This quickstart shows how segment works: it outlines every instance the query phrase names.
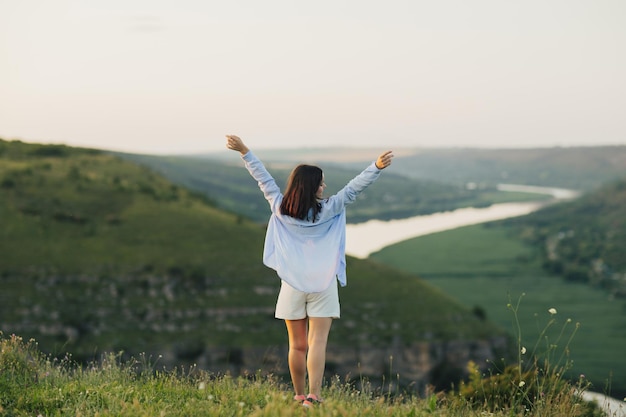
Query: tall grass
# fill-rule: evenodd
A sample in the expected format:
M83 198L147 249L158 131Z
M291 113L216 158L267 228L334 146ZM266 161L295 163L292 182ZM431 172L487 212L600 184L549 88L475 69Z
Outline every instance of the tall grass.
M122 352L105 354L99 361L81 367L69 356L59 359L52 359L40 352L36 340L25 341L17 335L6 337L0 331L0 415L5 416L274 416L303 415L303 407L292 399L290 387L274 376L258 374L240 376L216 375L195 366L168 370L159 366L159 360L140 355L138 359L122 361ZM582 400L580 395L588 386L583 378L574 383L563 378L564 370L569 366L568 355L569 343L576 329L567 337L565 325L558 339L553 341L543 337L531 351L521 345L521 332L518 363L502 368L492 367L488 375L482 375L477 364L469 363L470 379L448 393L431 392L423 398L395 389L383 390L375 389L366 381L360 381L359 387L335 377L326 383L323 392L325 403L305 412L311 416L485 416L548 416L589 417L602 415L598 408ZM510 309L516 318L519 302ZM556 323L552 318L546 325L546 330ZM566 337L566 342L560 346L561 337Z
M581 401L582 393L591 386L582 374L576 381L570 381L565 378L573 363L570 357L570 345L579 327L579 323L573 324L571 319L565 320L553 339L551 330L559 324L555 317L557 313L556 308L551 308L545 313L550 315L532 349L525 346L518 314L521 301L525 294L521 294L516 303L509 302L507 306L513 315L518 354L517 363L509 365L504 364L493 364L488 375L482 375L477 365L473 363L468 364L469 382L461 384L459 393L475 406L482 406L490 412L507 411L512 415L524 414L570 416L583 415L587 416L602 415L597 409Z

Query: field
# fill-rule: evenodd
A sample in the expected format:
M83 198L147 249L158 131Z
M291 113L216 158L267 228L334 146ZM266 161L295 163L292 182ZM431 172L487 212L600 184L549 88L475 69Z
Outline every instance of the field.
M558 277L551 276L542 270L536 250L509 236L506 228L477 225L412 239L386 248L372 255L371 259L414 273L475 311L483 312L488 319L508 330L514 329L507 303L515 305L522 294L519 317L522 330L522 345L534 344L542 328L537 326L537 320L544 322L550 308L556 309L554 333L551 340L557 338L563 326L567 337L579 322L581 324L571 344L572 374L583 374L593 382L595 390L604 391L610 387L611 392L622 396L626 391L626 359L623 353L626 345L626 306L623 300L611 299L607 292L582 284L567 283Z
M359 389L335 376L329 380L322 392L325 402L307 409L292 399L293 390L270 375L251 374L238 377L211 374L194 366L170 371L161 370L157 363L144 356L123 362L118 355L110 354L86 367L79 367L68 357L58 360L52 360L38 351L36 341L26 342L16 336L5 337L0 333L0 415L14 416L269 416L305 415L310 416L422 416L457 417L490 415L495 417L506 416L544 417L548 416L597 417L601 415L598 406L581 400L587 385L583 379L571 385L562 380L557 368L542 375L514 367L512 372L484 379L475 372L468 383L461 386L458 392L448 394L431 392L424 399L391 387L384 390L373 389L366 380L362 380Z

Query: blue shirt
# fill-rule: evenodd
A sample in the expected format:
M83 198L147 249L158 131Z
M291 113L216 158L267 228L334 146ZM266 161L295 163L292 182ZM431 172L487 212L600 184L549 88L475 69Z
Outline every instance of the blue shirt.
M270 206L271 214L266 233L263 257L263 263L276 271L280 278L296 289L308 293L322 292L328 288L337 278L342 286L347 285L345 253L345 226L346 222L345 207L354 201L359 194L379 177L381 171L372 163L360 174L353 179L338 193L320 202L322 207L317 221L303 220L279 213L283 195L275 181L258 158L251 151L242 156L246 167L259 186Z

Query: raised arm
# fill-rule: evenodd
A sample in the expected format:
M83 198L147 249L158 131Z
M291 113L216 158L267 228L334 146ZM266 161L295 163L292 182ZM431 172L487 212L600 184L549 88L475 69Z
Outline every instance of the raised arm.
M239 152L244 162L246 167L250 174L256 181L266 200L269 202L272 212L275 212L281 199L282 195L280 189L271 175L267 170L263 164L249 149L239 137L232 135L226 135L227 141L226 148Z
M355 201L358 195L370 185L377 180L380 175L381 171L391 165L393 155L392 151L387 151L379 155L375 162L370 164L367 168L354 178L342 189L336 194L329 198L328 207L333 214L340 212L345 206Z
M379 155L376 161L367 168L359 175L350 181L338 194L345 193L345 204L351 203L355 200L357 195L360 193L378 178L381 171L391 165L392 159L394 156L391 150L383 152Z

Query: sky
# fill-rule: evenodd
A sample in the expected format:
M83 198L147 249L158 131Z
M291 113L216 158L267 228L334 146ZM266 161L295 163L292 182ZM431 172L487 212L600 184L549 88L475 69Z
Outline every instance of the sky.
M626 0L314 0L226 0L0 0L0 138L154 154L208 152L224 149L226 133L240 135L251 148L350 146L354 147L540 147L626 144Z

